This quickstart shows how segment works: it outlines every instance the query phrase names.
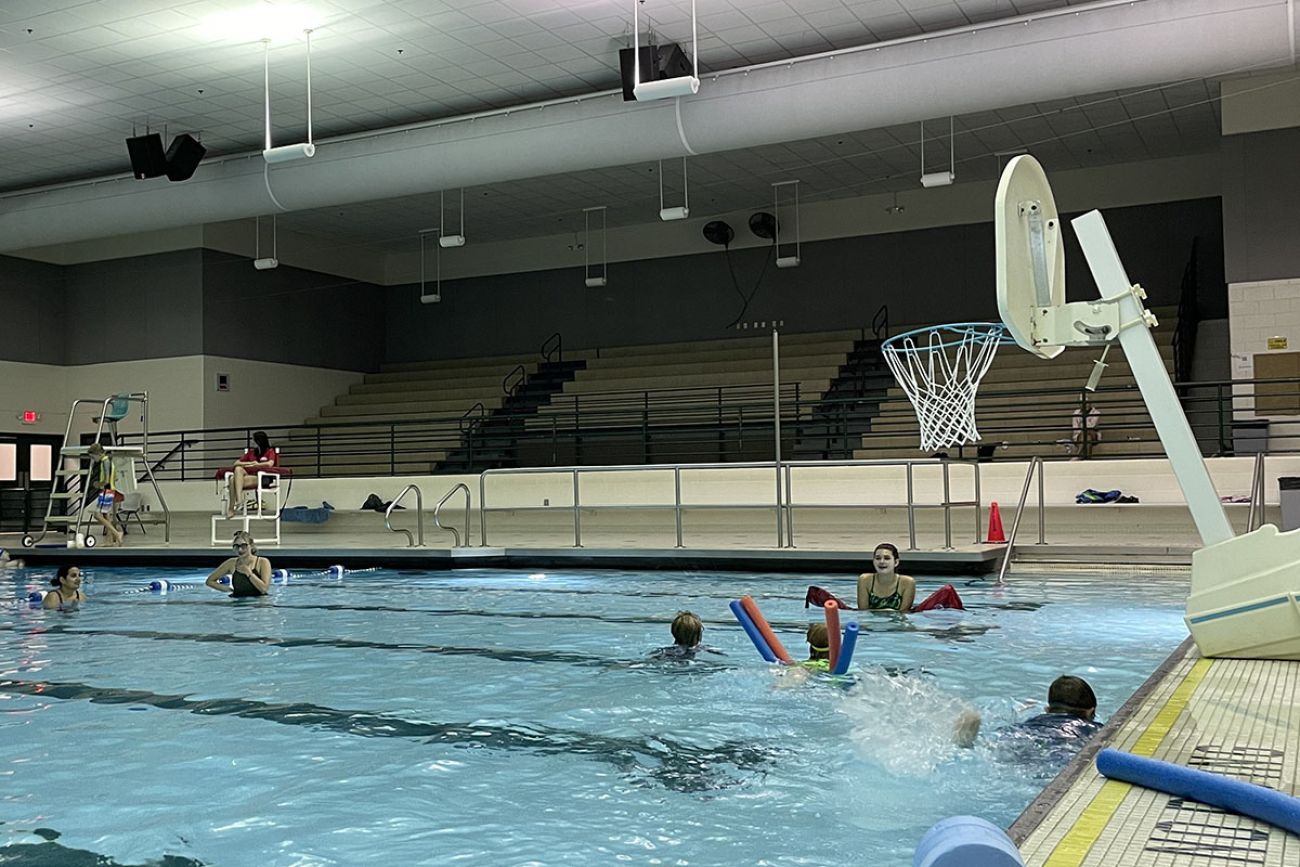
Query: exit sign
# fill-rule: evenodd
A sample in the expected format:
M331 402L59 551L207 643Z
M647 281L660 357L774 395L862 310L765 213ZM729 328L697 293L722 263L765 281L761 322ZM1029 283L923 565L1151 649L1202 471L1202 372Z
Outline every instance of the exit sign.
M40 419L40 415L38 412L31 410L25 410L20 415L20 419L22 423L27 425L36 424Z

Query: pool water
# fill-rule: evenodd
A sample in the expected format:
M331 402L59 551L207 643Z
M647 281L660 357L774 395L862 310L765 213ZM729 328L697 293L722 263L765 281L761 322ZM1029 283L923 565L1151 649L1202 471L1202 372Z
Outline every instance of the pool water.
M1003 760L996 728L1031 714L1053 677L1068 672L1088 678L1099 696L1101 718L1111 714L1182 640L1182 580L1018 577L1007 587L959 586L970 610L911 616L863 615L852 684L781 677L758 656L727 610L727 601L750 592L795 657L806 655L804 589L812 582L852 598L849 576L481 570L296 576L266 599L232 601L199 586L162 596L136 591L153 578L200 582L195 570L91 569L86 606L72 613L30 610L18 600L49 581L50 571L31 569L0 577L0 620L0 863L32 863L268 865L456 864L909 865L916 842L932 823L954 813L974 813L1007 827L1050 778L1057 766ZM647 651L671 642L667 625L679 609L691 609L705 621L705 643L722 651L687 664L646 660ZM966 705L981 711L985 728L973 750L953 745L951 723ZM919 598L942 582L920 579Z

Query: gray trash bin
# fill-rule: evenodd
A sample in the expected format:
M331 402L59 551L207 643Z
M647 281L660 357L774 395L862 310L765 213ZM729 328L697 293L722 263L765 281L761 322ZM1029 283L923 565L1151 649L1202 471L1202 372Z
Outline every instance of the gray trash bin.
M1281 530L1286 531L1300 529L1300 477L1280 477L1278 480L1279 484L1281 512Z

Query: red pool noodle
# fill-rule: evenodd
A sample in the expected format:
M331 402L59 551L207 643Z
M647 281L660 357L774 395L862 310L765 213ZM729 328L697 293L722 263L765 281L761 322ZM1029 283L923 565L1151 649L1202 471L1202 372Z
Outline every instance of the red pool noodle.
M741 597L740 601L742 606L749 615L762 636L777 659L786 664L794 664L793 660L783 646L759 610L752 597L747 595Z
M825 617L829 642L829 667L833 670L839 657L841 646L841 632L838 614L838 604L833 600L827 600L824 604Z

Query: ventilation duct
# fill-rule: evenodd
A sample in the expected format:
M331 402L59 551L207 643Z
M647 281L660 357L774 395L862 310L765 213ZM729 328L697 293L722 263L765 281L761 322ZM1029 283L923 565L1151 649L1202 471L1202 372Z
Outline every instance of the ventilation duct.
M13 194L0 199L0 251L243 218L274 211L304 210L468 186L742 148L877 127L1148 84L1202 78L1293 62L1287 0L1109 0L1098 3L881 45L755 67L744 73L707 76L698 96L646 104L624 103L619 91L575 102L518 108L486 116L322 141L314 159L268 166L258 154L207 162L185 185L145 186L128 177Z

